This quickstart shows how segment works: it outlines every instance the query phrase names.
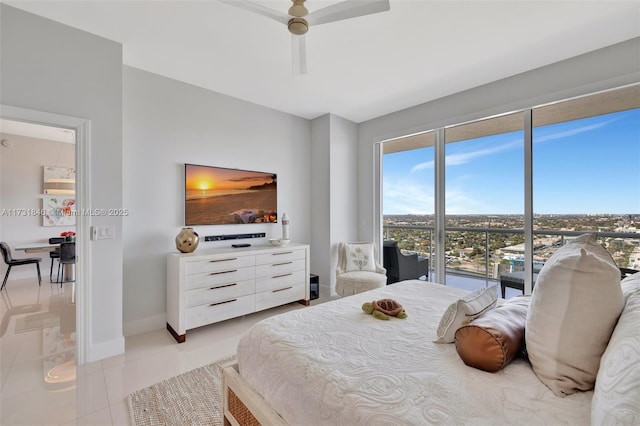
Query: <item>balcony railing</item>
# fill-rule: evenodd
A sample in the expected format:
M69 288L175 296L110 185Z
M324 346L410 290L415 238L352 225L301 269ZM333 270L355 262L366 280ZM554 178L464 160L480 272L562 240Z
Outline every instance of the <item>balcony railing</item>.
M502 273L524 269L524 230L518 228L446 227L446 277L464 277L488 284L497 281ZM534 237L534 266L540 267L554 251L563 245L567 239L588 233L594 234L598 240L602 242L612 255L618 266L640 270L640 233L537 229L533 231ZM432 259L435 252L434 227L422 225L390 225L383 225L384 240L397 240L400 248L405 252L414 252ZM473 242L470 247L458 247L458 241ZM433 268L433 261L429 264Z

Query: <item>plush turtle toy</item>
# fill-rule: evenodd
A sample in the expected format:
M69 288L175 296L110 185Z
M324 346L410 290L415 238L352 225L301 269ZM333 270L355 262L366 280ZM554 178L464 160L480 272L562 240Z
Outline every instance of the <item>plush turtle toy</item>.
M362 306L363 311L374 316L375 318L383 320L389 320L390 316L394 316L398 318L403 319L407 317L407 314L400 303L392 299L381 299L381 300L370 302L365 302Z

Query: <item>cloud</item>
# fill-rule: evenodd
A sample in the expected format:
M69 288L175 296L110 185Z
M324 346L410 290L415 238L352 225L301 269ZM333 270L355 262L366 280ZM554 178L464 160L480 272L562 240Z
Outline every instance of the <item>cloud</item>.
M447 155L445 161L446 166L453 166L466 164L476 158L490 155L512 149L523 147L523 139L516 139L509 142L491 147L465 152ZM534 137L534 143L537 143L560 139L595 130L606 126L618 120L617 118L589 125L551 133L547 135L538 136ZM411 169L411 173L426 169L433 169L435 163L433 160L418 164Z
M619 120L619 117L614 119L608 120L593 124L580 127L572 128L564 131L554 132L546 135L540 136L534 136L534 143L545 142L551 140L555 140L573 136L578 134L587 132L601 128L606 126L614 122Z
M487 148L472 151L446 155L445 160L446 166L450 166L466 164L475 158L489 155L515 148L522 145L522 140L515 140L507 143ZM429 161L418 164L411 169L411 173L425 169L432 169L434 166L434 161Z
M433 214L434 206L433 187L425 184L421 185L414 180L406 180L404 179L396 180L384 179L383 190L383 208L384 214Z
M424 162L419 164L415 166L411 169L411 173L413 173L420 170L427 169L433 169L435 162L433 161L427 161L429 162Z

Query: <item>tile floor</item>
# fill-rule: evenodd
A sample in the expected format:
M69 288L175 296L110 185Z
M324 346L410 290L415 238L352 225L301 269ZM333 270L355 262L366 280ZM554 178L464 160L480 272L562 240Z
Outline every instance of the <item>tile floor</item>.
M0 409L0 425L129 425L129 412L126 401L126 396L137 390L235 353L237 344L244 332L257 322L272 315L302 308L301 304L295 303L189 331L185 343L177 344L165 328L125 338L125 354L76 367L73 361L73 329L69 330L69 311L72 285L66 282L62 289L44 279L40 289L31 279L9 280L6 288L0 294L3 300L0 310L2 317L0 344L1 384ZM322 295L312 305L328 300L328 296Z

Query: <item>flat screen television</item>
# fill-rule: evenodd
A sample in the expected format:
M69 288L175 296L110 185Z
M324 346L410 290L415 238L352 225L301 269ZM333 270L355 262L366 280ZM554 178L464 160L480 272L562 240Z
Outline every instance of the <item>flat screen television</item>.
M278 219L277 210L277 175L273 173L189 164L185 164L185 226L232 224L261 223L276 223Z

